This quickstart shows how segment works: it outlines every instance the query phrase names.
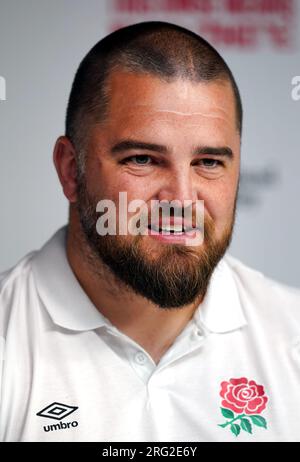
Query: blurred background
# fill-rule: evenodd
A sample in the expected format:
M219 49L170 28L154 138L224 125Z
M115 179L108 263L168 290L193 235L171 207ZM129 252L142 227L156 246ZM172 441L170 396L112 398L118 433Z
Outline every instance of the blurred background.
M67 222L68 203L62 193L52 161L52 152L56 138L63 133L66 106L73 77L82 58L97 41L116 28L144 20L164 20L184 26L200 34L214 45L229 64L240 88L244 107L244 127L242 145L241 183L236 225L230 254L275 279L296 287L300 287L300 275L298 269L300 253L298 242L300 223L298 202L300 195L300 158L299 147L300 126L300 6L298 0L85 0L0 0L0 199L1 203L0 224L0 271L9 268L28 252L39 247L61 226Z

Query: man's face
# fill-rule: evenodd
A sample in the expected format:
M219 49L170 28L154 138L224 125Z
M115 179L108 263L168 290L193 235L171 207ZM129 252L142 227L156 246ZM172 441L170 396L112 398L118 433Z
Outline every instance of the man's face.
M109 112L105 122L91 128L87 149L87 158L85 174L79 185L77 205L82 226L95 258L105 262L116 276L136 292L161 307L182 307L204 295L212 272L229 245L233 228L239 176L240 150L240 137L238 133L233 92L228 82L196 83L180 79L167 83L154 76L135 74L123 71L113 73L110 78L110 97ZM184 244L183 240L176 241L173 236L166 238L148 235L131 235L99 236L96 230L96 222L99 216L96 212L96 204L102 199L110 199L115 203L118 211L119 192L126 192L128 202L139 198L147 204L150 220L151 201L190 201L203 200L205 209L204 223L205 227L204 240L201 245L191 247ZM139 148L130 146L133 141L140 144Z

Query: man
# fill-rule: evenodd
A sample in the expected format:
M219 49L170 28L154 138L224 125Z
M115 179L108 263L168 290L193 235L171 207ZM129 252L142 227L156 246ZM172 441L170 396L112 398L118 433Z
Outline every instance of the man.
M233 230L239 182L242 108L239 92L231 71L216 50L200 37L184 28L163 22L145 22L118 30L97 43L82 61L74 79L67 111L65 136L59 137L54 148L54 162L64 193L70 204L69 223L55 234L40 251L31 252L14 267L1 276L1 336L3 340L2 382L0 421L1 440L7 441L300 441L300 293L265 277L227 254ZM142 232L130 233L123 225L138 212L132 207L125 210L119 194L125 194L128 203L138 200L145 204L138 213ZM152 202L166 205L178 201L170 211L169 229L164 223L164 211L155 220ZM101 232L101 218L105 218L114 232ZM202 222L196 205L204 203ZM184 216L188 207L192 212L190 221ZM109 204L116 205L108 214Z

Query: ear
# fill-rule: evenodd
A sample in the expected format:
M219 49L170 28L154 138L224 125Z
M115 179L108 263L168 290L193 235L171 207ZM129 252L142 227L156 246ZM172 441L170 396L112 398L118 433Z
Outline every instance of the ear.
M66 136L62 136L57 139L54 149L53 156L54 164L61 184L63 189L64 194L69 201L69 202L73 203L77 201L77 185L76 176L77 172L76 167L76 153L72 143Z

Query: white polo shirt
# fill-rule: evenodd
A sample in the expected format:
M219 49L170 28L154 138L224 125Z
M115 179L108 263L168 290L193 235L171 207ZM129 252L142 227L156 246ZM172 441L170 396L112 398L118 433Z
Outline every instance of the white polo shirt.
M84 441L125 442L129 441L162 442L227 442L300 441L300 291L286 287L265 277L228 255L222 259L214 272L205 298L186 327L156 365L148 353L137 343L117 329L93 305L77 281L67 261L65 250L66 227L62 227L42 248L27 255L13 268L0 276L0 368L1 374L0 441Z

